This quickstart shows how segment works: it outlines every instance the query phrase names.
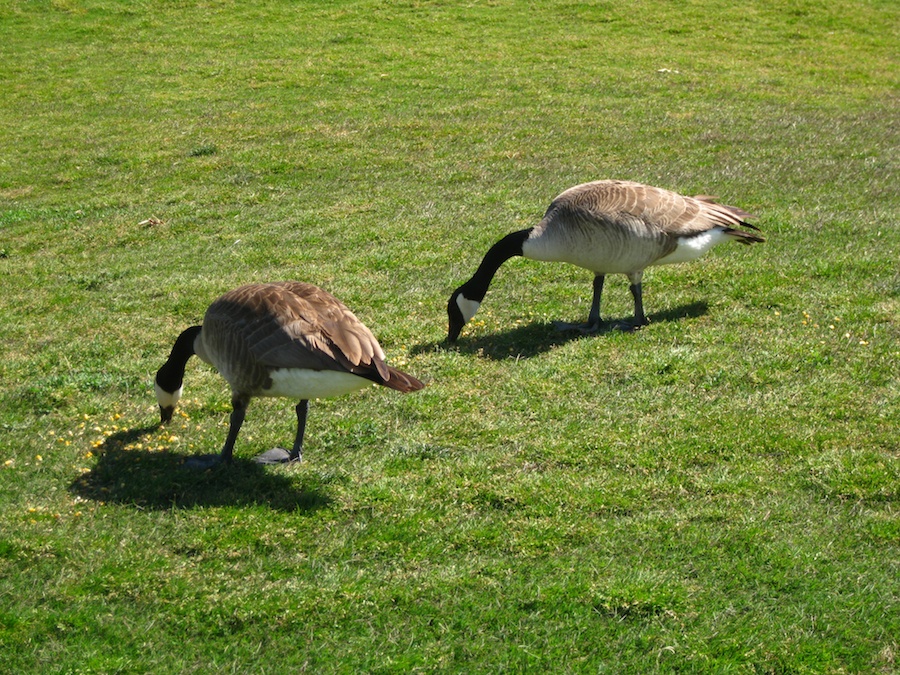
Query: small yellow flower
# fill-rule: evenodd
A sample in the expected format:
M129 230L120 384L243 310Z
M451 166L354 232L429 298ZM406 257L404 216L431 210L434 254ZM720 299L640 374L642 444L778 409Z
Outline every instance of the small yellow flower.
M35 456L35 460L38 462L42 462L43 460L42 456L39 454Z
M4 463L4 467L9 467L13 465L14 461L15 460L9 459L7 459Z

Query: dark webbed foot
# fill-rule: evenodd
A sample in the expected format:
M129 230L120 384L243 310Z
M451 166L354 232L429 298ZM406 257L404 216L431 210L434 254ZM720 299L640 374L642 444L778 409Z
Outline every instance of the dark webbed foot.
M193 456L185 459L184 466L187 468L195 470L205 470L213 468L224 462L223 461L221 454L210 454L208 455Z
M620 321L612 325L613 329L625 332L634 332L639 330L650 323L645 318L643 321L631 320L633 321Z
M553 322L555 329L561 332L568 331L577 331L583 334L594 334L600 332L603 324L598 319L598 321L579 323L572 323L557 321Z
M605 330L616 330L626 332L633 332L638 330L644 326L650 324L646 319L643 321L621 321L605 324L601 321L580 323L571 323L556 321L552 322L558 331L577 331L585 335L591 335L599 333Z
M282 448L274 448L261 454L254 458L254 462L261 464L282 464L301 461L302 457L299 453L296 457L290 452Z

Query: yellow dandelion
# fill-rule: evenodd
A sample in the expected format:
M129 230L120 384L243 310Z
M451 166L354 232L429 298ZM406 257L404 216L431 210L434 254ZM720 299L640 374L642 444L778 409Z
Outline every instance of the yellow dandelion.
M9 459L7 459L4 463L4 467L10 467L13 465L14 461L15 460Z
M42 455L39 454L35 456L35 460L38 462L42 462L43 460L43 459Z

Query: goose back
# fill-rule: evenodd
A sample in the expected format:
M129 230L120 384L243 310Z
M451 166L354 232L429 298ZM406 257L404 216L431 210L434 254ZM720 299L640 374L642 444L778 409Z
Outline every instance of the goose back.
M709 196L687 197L667 190L629 181L603 180L575 186L561 193L549 206L542 220L533 229L523 245L523 255L534 260L568 262L598 273L633 273L654 264L660 264L685 241L705 234L717 228L722 234L735 236L734 228L740 226L757 229L743 220L752 215L736 207L718 204ZM710 237L694 248L699 256L723 237ZM671 257L671 263L691 259L683 255Z
M307 371L316 373L343 372L403 391L413 391L418 381L388 366L382 349L371 331L338 299L316 286L299 282L278 282L243 286L225 294L212 303L206 313L196 350L198 356L216 367L234 390L251 395L282 395L277 388L273 389L273 373Z

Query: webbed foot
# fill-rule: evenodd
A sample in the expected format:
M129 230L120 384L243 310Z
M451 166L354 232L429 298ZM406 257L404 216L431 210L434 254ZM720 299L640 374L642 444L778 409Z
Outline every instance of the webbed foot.
M302 456L298 454L295 458L291 453L285 449L281 448L274 448L261 454L254 458L254 462L261 464L281 464L301 461Z
M208 455L193 456L186 459L184 463L184 467L194 470L207 470L215 467L222 463L222 456L219 454L210 454Z
M577 331L583 334L594 334L600 332L603 323L599 321L593 322L575 323L571 323L559 321L553 321L553 324L557 331L563 332L566 331Z

